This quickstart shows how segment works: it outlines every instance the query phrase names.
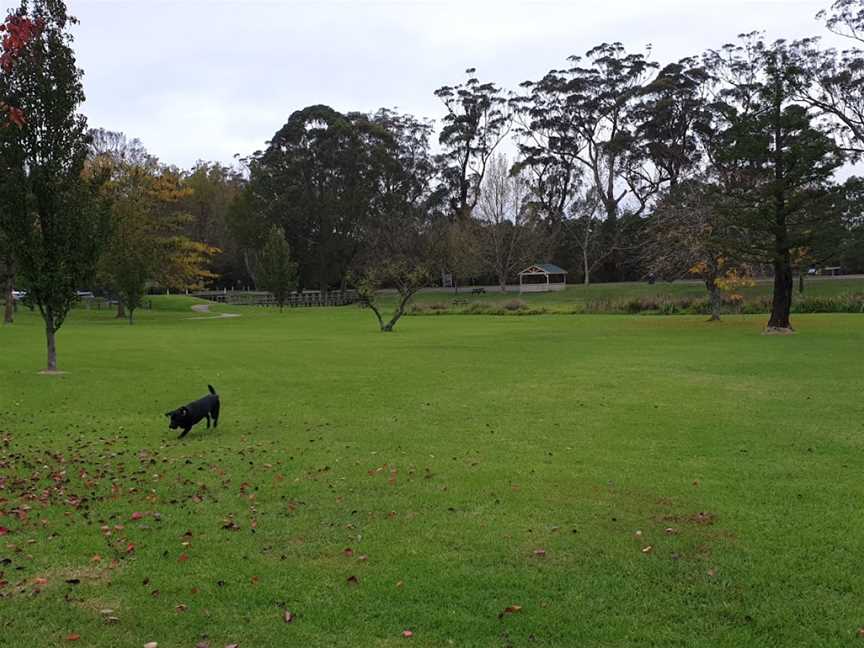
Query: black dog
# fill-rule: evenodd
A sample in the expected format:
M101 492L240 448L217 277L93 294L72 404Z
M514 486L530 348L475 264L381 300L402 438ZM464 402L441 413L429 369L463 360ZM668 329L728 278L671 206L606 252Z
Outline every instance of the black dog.
M193 426L205 418L207 419L207 426L209 430L212 415L214 429L217 426L220 408L220 400L213 387L208 385L210 394L187 405L166 413L170 419L169 428L174 429L180 428L184 429L179 438L183 438Z

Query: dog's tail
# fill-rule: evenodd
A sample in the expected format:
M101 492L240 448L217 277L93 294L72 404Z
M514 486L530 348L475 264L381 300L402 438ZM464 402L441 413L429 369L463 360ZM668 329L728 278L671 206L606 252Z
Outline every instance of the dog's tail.
M213 386L208 384L208 388L210 393L214 395L216 395L217 394Z

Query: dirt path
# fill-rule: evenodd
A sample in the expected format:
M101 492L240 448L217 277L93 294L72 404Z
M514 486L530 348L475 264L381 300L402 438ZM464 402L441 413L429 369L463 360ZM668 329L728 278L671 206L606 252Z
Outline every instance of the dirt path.
M193 317L183 318L186 320L202 320L223 319L236 318L241 316L240 314L232 313L223 313L219 314L214 314L202 317ZM194 312L204 314L210 314L210 304L197 304L190 307Z

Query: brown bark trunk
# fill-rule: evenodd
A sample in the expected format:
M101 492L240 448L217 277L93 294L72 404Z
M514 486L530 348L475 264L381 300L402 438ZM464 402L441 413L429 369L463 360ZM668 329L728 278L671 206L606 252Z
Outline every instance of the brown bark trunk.
M774 285L771 315L765 332L772 333L791 333L790 314L794 283L788 234L787 213L786 213L784 141L782 126L783 81L779 76L775 76L773 113L774 129L773 137L775 193L774 198Z
M774 261L774 283L771 315L768 324L768 330L787 331L792 329L790 321L790 316L793 288L794 284L793 275L787 253L785 257L779 256Z
M13 294L14 280L10 278L6 281L5 292L4 324L12 324L14 321L14 317L15 307Z
M804 293L805 282L804 281L804 274L803 270L799 270L799 279L798 283L799 293L802 294Z
M53 318L49 315L46 321L47 362L46 370L50 372L57 372L56 333L53 324Z
M720 290L713 279L711 280L706 280L706 286L709 292L710 308L711 312L710 313L709 321L721 321L721 297Z
M124 304L122 300L118 300L117 305L117 310L116 314L115 319L125 319L127 316Z

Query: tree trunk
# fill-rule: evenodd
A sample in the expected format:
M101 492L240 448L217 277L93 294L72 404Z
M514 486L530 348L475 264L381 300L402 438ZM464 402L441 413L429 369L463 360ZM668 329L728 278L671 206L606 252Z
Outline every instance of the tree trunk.
M798 283L799 293L802 294L804 293L804 289L805 285L804 280L804 272L802 268L800 271L799 269L799 279Z
M46 371L51 372L57 372L56 331L53 324L53 318L50 314L46 316L46 324L45 328L46 332L47 350L47 364Z
M710 306L710 314L709 321L713 322L721 320L721 295L720 290L714 279L705 280L709 294Z
M790 316L792 297L794 283L792 270L787 253L784 257L779 255L775 258L774 267L774 283L771 315L768 324L768 331L785 332L791 331Z
M775 182L774 199L774 285L771 315L766 329L766 333L791 333L790 314L794 282L788 234L787 213L786 208L784 142L782 127L783 80L777 75L774 81L773 119L774 123L773 145L774 151L774 178Z
M400 300L396 309L392 317L389 322L381 327L381 332L392 332L394 329L396 324L403 315L407 305L413 295L413 292L405 294L400 294Z
M590 269L588 257L587 252L583 252L583 284L586 286L590 285Z
M128 312L128 319L129 325L133 325L133 319L134 309L130 308Z
M14 316L15 308L13 292L14 285L14 281L11 277L6 281L5 292L5 301L4 320L4 324L12 324L14 320Z
M114 319L126 319L127 317L124 304L122 300L118 299L117 304L117 311ZM131 322L131 313L130 315L130 324Z

